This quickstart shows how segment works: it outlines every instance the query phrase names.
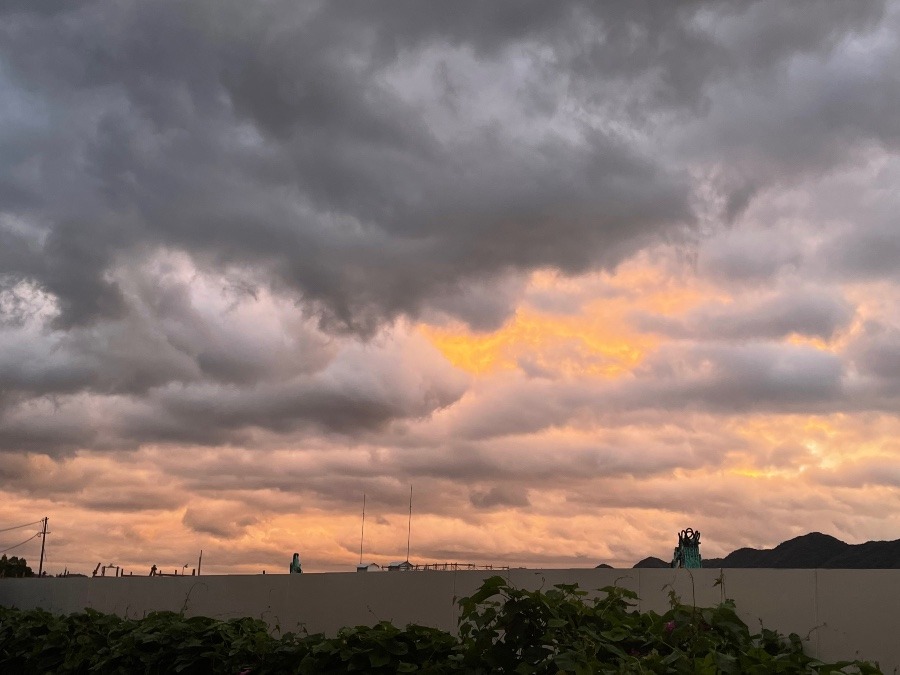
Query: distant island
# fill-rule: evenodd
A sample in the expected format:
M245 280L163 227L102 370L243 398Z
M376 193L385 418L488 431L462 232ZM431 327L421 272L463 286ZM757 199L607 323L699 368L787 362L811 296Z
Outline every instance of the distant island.
M772 549L741 548L721 558L703 558L703 567L712 568L781 568L804 569L820 568L843 569L900 569L900 540L888 541L871 541L855 545L844 542L832 536L818 532L814 532L785 541ZM635 564L633 568L669 568L669 562L656 557L648 557ZM598 568L610 567L601 563Z

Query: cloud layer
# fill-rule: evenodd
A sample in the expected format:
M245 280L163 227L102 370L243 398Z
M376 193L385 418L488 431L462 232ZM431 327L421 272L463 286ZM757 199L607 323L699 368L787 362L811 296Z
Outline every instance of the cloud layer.
M248 3L87 0L56 4L5 1L0 10L0 482L12 525L51 515L57 564L92 567L96 556L133 566L172 565L204 548L215 571L256 571L302 548L308 569L335 569L355 562L362 495L371 503L370 551L381 559L401 557L409 486L415 485L417 557L532 565L630 564L648 554L665 555L675 531L690 526L704 530L710 556L818 528L850 540L900 538L887 504L897 501L897 411L900 407L900 229L896 186L900 177L899 12L883 2L494 3Z

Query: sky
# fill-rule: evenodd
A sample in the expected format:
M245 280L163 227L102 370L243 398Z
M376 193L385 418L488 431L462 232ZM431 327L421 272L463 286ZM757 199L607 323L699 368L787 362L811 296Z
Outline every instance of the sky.
M0 530L49 517L45 570L89 573L99 561L137 573L195 567L202 549L204 573L286 573L294 550L308 572L353 570L360 557L362 503L366 495L364 562L404 560L409 533L411 561L550 567L630 566L648 555L669 559L679 529L700 529L707 558L820 530L852 543L900 536L900 4L875 1L415 2L4 0L0 13ZM0 533L3 550L35 534L32 525ZM39 537L8 551L38 563Z

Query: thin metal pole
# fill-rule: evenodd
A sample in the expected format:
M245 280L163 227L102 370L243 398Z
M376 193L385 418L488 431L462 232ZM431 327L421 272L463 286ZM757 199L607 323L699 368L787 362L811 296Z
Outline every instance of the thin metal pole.
M363 508L362 513L361 540L360 543L360 554L359 563L361 566L363 559L363 548L364 532L365 516L366 496L364 492Z
M202 561L202 554L203 552L201 548L198 561L197 572L197 576L201 575L200 574Z
M48 517L43 517L42 538L42 544L40 558L39 568L39 572L38 576L41 577L43 572L43 566L45 546L46 537L47 531Z
M408 533L407 552L406 561L409 562L410 552L411 525L412 503L412 495L413 487L414 486L410 485L409 511L408 529Z

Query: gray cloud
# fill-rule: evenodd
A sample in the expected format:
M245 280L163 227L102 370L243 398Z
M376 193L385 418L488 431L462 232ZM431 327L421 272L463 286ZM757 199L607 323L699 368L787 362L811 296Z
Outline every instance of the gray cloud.
M186 509L181 522L192 531L202 534L208 534L220 539L232 538L241 534L248 528L258 523L261 519L253 513L247 511L246 504L229 504L220 502L200 507L191 506Z
M480 509L485 509L511 507L526 507L530 505L527 493L527 491L520 488L501 486L495 486L485 491L477 490L470 493L470 501L473 506Z
M140 395L123 395L96 397L78 393L47 398L11 400L0 412L0 447L11 450L40 450L51 453L68 452L83 448L127 449L141 443L174 442L210 445L232 442L249 442L253 428L283 433L309 428L349 435L382 429L394 420L423 418L456 401L465 389L468 378L435 355L427 345L413 340L379 351L372 347L349 345L323 369L286 378L271 377L250 387L204 381L175 383L154 387Z
M900 94L892 75L898 48L894 26L897 19L895 12L886 12L882 3L863 3L850 8L827 7L823 2L788 8L774 3L755 3L746 11L714 23L718 35L725 41L732 30L737 41L728 51L730 56L746 58L746 67L734 69L704 90L709 104L708 114L676 132L679 151L714 162L710 174L723 199L722 215L734 217L756 196L773 187L796 185L808 178L825 176L839 166L863 163L874 148L897 152L898 130L896 119L886 112L897 103ZM769 45L769 53L760 59L760 45ZM815 18L807 24L804 10L811 10ZM743 42L739 35L754 36Z
M522 379L508 379L491 392L491 406L485 406L479 402L458 406L459 430L466 438L481 439L514 434L525 435L586 420L609 424L645 413L651 414L651 425L658 423L660 413L689 410L707 411L719 414L762 412L782 413L803 412L828 412L845 408L882 410L887 403L878 399L878 390L866 384L856 387L846 383L845 363L840 356L813 348L768 342L749 341L744 343L693 343L665 345L646 359L631 376L611 381L570 381L532 380L526 385ZM666 462L656 455L649 461L654 468L664 469ZM624 455L618 452L613 455L618 462Z
M700 248L698 268L701 273L712 278L721 283L759 282L768 280L775 277L784 270L796 269L803 259L803 245L796 236L786 237L783 231L755 230L729 231L703 242Z
M253 14L234 7L122 4L88 3L50 18L10 12L2 44L8 76L5 88L21 98L24 112L48 111L22 120L2 140L12 159L3 185L26 196L11 215L48 228L38 249L14 232L3 237L31 254L8 263L15 276L34 278L60 298L60 327L120 316L126 309L120 288L104 274L115 261L144 244L174 246L218 264L232 260L254 264L319 308L330 323L363 330L401 313L417 313L425 301L467 278L545 264L576 272L592 264L613 265L653 233L691 220L688 184L623 138L567 120L566 138L529 99L542 82L523 81L525 100L505 99L534 131L524 135L493 121L457 119L464 132L446 141L428 111L430 82L398 92L384 78L407 50L435 44L449 54L469 43L485 44L476 31L500 29L500 16L488 24L448 22L420 11L421 25L393 21L406 13L401 4L370 19L328 8L312 11L273 5ZM572 20L566 13L537 10L507 44ZM481 59L501 59L504 35L490 35L501 42ZM538 37L557 49L560 35ZM22 48L45 42L54 46L46 51ZM35 127L24 140L19 125Z
M823 246L822 254L831 264L833 270L842 273L847 278L873 280L887 278L896 278L900 269L900 223L895 211L888 216L876 217L877 221L869 226L858 227L860 224L867 225L858 221L833 238ZM887 203L884 208L896 208L896 204Z
M8 214L45 230L40 245L3 229L4 249L25 253L3 259L9 272L36 280L60 298L59 326L77 325L128 311L120 288L104 275L115 261L147 244L177 247L216 264L250 263L318 308L331 326L364 330L403 313L417 314L464 280L551 265L569 273L614 264L652 237L693 222L690 184L667 158L630 138L665 132L653 114L687 109L741 151L767 137L771 126L798 115L788 104L773 107L770 74L792 59L832 55L844 41L877 30L883 12L880 3L858 3L844 9L813 2L796 11L773 3L677 6L657 2L646 12L631 4L543 7L543 3L429 10L398 2L373 10L365 5L303 7L274 2L251 11L243 5L83 2L46 17L18 5L7 6L0 48L5 64L3 86L14 113L1 142L7 162L0 185L12 196ZM799 101L809 116L829 119L828 133L847 140L892 137L888 114L861 113L870 92L881 91L885 107L896 93L877 69L861 82L848 77L834 82L848 92L816 93ZM729 88L741 71L765 113L741 134L734 133ZM792 159L817 162L822 135L805 123ZM483 101L487 85L494 88L496 113L463 107ZM774 135L766 151L776 161L785 156L785 140ZM811 81L835 75L826 68L809 72ZM482 76L507 78L510 87L479 80ZM559 79L569 80L567 99L560 99ZM436 64L433 73L415 69L422 61Z
M275 381L320 370L334 357L335 345L294 314L293 305L273 297L259 303L255 292L239 279L216 275L202 280L201 275L188 267L191 277L186 278L184 269L154 270L150 280L140 273L117 278L117 282L127 293L132 311L119 321L106 320L62 331L51 327L58 310L43 293L24 283L12 288L7 329L0 332L5 349L0 359L0 372L9 386L39 394L86 390L99 393L138 394L170 382L191 383L203 380L236 385L249 385L266 379Z
M171 490L159 486L133 485L101 486L95 486L89 493L78 500L81 506L99 512L131 513L158 510L169 510L181 506L185 500L185 496L176 494Z
M739 340L776 340L794 334L830 340L839 330L847 327L853 316L853 309L843 298L836 294L813 289L796 289L753 302L746 301L725 305L713 305L691 310L683 319L654 315L636 315L635 320L640 329L654 331L675 338Z
M872 398L881 402L886 409L890 409L900 396L900 330L897 326L886 325L876 321L868 321L848 349L848 355L862 379L858 386Z
M871 458L848 462L841 466L839 471L834 469L815 469L811 474L815 481L827 486L859 488L885 486L891 488L900 488L900 466L895 459L881 458Z
M728 411L813 411L832 408L843 401L843 364L838 356L812 348L761 343L751 343L737 346L711 345L696 345L686 350L664 348L638 370L638 379L633 383L624 385L617 394L632 406L642 399L652 401L654 406L667 409L698 406L705 409Z

